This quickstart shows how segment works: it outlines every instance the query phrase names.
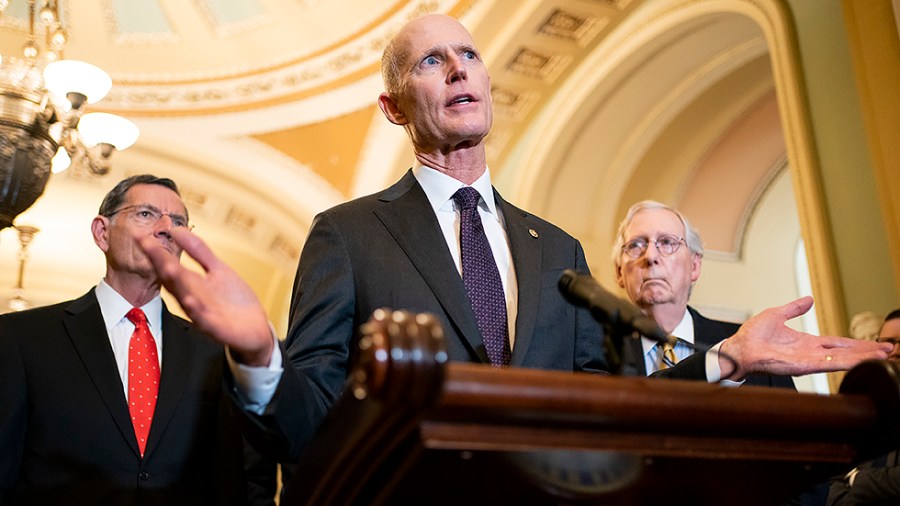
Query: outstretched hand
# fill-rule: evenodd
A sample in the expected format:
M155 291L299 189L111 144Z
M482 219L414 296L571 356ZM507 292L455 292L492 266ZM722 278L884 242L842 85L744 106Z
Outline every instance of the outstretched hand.
M229 347L234 358L239 362L254 366L268 365L273 350L274 344L265 311L251 288L227 265L219 259L199 237L186 230L174 229L171 233L174 241L189 255L201 265L205 272L201 274L184 268L176 257L159 245L158 241L149 235L140 240L140 246L149 258L162 284L173 294L196 327L220 343Z
M813 298L806 296L779 307L766 309L743 324L736 334L724 341L720 349L719 361L723 379L741 380L749 373L767 373L779 375L801 375L850 369L861 361L886 359L892 348L890 344L832 336L817 336L794 330L785 325L786 321L804 314L812 307Z

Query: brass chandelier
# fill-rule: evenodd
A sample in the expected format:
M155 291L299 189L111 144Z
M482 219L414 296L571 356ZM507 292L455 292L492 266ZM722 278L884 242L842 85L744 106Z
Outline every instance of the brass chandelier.
M85 105L100 101L109 91L113 82L104 71L88 63L61 58L67 37L60 15L60 0L28 0L28 36L20 57L0 54L0 173L0 229L11 226L15 217L29 207L43 192L51 172L59 172L71 166L75 170L102 176L109 171L111 153L131 146L138 138L138 128L131 122L113 114L85 112ZM0 0L0 17L4 12L10 0Z

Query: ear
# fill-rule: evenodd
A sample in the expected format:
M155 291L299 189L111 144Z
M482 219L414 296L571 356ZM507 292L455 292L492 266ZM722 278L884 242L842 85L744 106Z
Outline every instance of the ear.
M402 126L408 124L409 122L405 115L399 107L395 100L390 95L388 92L382 92L378 98L378 104L384 115L391 123Z
M96 216L91 223L91 229L94 241L103 252L107 252L109 248L109 238L108 238L110 222L110 218L103 216Z
M615 264L615 269L616 281L620 288L625 288L625 283L624 276L622 272L622 267L621 263L617 262Z
M691 267L691 282L694 283L698 280L701 272L702 260L702 256L697 254L692 254Z

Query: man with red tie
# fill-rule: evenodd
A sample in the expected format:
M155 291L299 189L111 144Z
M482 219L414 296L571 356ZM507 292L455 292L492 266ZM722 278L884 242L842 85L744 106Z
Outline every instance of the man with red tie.
M222 394L223 351L184 320L169 313L160 297L160 283L147 257L138 246L139 239L150 237L176 258L182 250L171 238L172 229L188 228L188 213L172 180L142 174L125 179L108 193L91 225L94 241L106 256L107 273L97 286L80 298L51 306L0 316L0 504L153 505L247 504L242 465L242 443Z

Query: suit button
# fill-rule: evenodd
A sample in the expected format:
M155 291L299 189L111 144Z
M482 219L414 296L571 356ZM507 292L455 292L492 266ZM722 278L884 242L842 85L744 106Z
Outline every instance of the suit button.
M139 475L139 478L144 481L148 480L150 477L150 473L146 471L141 471Z

